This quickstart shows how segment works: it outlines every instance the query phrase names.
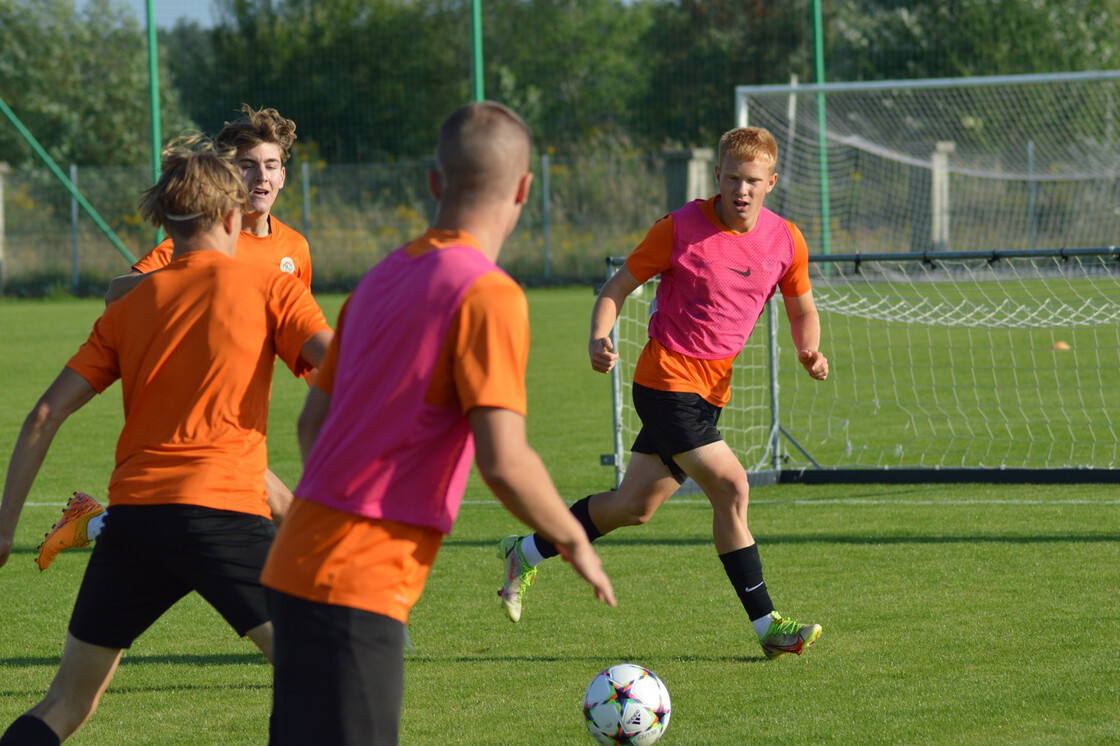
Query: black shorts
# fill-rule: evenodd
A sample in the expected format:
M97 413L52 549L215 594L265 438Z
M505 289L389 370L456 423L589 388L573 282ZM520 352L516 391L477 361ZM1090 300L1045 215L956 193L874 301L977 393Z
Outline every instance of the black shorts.
M659 391L633 383L632 396L635 409L642 423L642 427L635 439L631 450L637 453L657 455L668 468L678 483L683 483L688 477L674 460L673 456L723 439L716 425L723 409L711 403L694 393Z
M271 590L274 631L274 671L273 708L270 723L270 746L304 746L317 743L341 746L390 745L398 743L404 681L404 625L396 619L357 609L311 602Z
M182 597L195 590L212 605L240 636L270 619L266 593L258 580L276 531L272 521L260 516L187 505L113 506L91 554L70 621L69 632L83 642L111 648L126 648Z

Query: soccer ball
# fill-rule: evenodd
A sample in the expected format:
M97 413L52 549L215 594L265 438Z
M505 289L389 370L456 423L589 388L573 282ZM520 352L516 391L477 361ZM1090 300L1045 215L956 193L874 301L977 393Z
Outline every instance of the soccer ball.
M612 666L601 672L591 681L584 696L583 711L588 729L594 739L605 746L649 746L659 740L669 725L671 707L669 694L663 682L650 670L634 664L625 663Z

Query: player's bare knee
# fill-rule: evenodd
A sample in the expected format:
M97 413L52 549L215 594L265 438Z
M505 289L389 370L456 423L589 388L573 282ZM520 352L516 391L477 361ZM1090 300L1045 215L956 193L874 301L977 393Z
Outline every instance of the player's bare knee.
M617 509L613 511L616 527L628 526L638 526L649 522L660 504L657 500L652 501L640 496L631 496L624 498L620 494Z
M634 510L628 514L630 520L628 525L635 526L643 525L649 522L656 511L656 507L642 506L635 506Z
M745 516L749 502L749 492L744 485L727 484L725 489L713 490L707 496L714 510L726 512Z

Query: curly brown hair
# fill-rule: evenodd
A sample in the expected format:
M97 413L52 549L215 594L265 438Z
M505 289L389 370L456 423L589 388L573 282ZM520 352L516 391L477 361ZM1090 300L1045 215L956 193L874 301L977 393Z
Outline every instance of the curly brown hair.
M297 137L295 132L296 126L292 120L282 117L276 109L272 108L253 109L249 104L243 104L240 110L244 115L235 121L226 123L216 139L219 144L233 147L239 153L250 150L263 143L274 143L281 149L281 162L286 163L290 155L290 150Z

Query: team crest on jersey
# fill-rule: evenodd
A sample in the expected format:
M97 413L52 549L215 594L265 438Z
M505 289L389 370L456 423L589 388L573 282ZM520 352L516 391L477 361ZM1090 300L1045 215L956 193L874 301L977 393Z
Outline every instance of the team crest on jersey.
M288 273L294 273L296 268L294 260L291 258L286 256L281 259L280 266L281 271Z

